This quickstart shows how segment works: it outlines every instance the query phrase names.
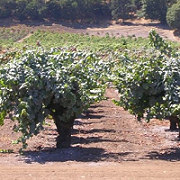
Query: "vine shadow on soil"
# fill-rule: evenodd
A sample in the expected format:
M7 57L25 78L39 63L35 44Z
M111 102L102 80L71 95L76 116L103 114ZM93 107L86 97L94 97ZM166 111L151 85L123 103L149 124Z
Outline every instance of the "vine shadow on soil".
M112 143L129 142L124 139L113 139L108 136L104 137L103 134L109 134L113 134L117 132L112 127L108 127L104 128L100 127L100 128L87 129L87 130L82 128L78 129L78 128L74 129L72 133L72 147L63 149L57 149L54 147L49 147L35 151L28 151L24 152L24 157L23 159L27 164L36 163L44 164L50 162L64 162L68 161L85 162L92 162L105 161L112 162L116 161L117 162L121 160L130 154L134 153L130 151L122 152L118 152L106 151L106 149L102 146L98 147L98 144L108 143ZM104 120L105 115L100 115L91 109L88 112L81 116L80 119L86 119L90 118L90 120L88 120L88 123L102 123ZM85 123L80 120L76 119L74 126L75 125L81 125ZM98 134L98 136L94 137L94 134ZM80 134L81 134L79 137L79 130L81 131ZM92 108L96 108L96 105L95 107ZM96 119L96 121L93 120ZM85 135L88 134L88 136ZM93 145L90 144L92 143Z
M125 140L119 140L105 139L102 137L85 137L87 138L82 137L78 137L78 130L73 130L72 143L72 147L68 148L60 149L53 148L51 147L47 148L37 151L25 151L23 160L27 163L30 164L35 162L37 163L44 164L48 162L64 162L69 161L84 162L88 162L109 161L119 161L119 158L122 158L132 153L133 152L114 153L110 152L106 152L105 149L97 147L83 147L84 144L98 143L109 142L125 142ZM111 133L116 132L112 129L92 129L94 130L83 131L80 133L85 134L89 134L89 135L93 134L97 132L107 133Z
M116 140L108 138L103 138L103 136L96 137L90 136L95 133L115 133L115 130L110 128L106 129L101 129L96 128L98 129L83 130L82 129L81 134L88 134L89 136L90 137L79 137L78 134L78 129L74 129L72 133L72 147L63 149L58 149L50 147L45 148L38 151L25 151L23 160L27 163L29 164L33 163L37 163L44 164L48 162L64 162L69 161L84 162L88 162L109 161L120 161L118 160L122 158L132 153L133 152L125 152L121 153L121 152L114 153L105 151L106 150L100 147L83 147L84 145L88 145L92 143L115 142L123 142L127 141L123 139L121 140ZM77 121L77 124L82 123Z
M64 162L68 161L85 162L92 162L105 161L105 160L110 158L112 162L116 160L117 162L120 155L122 157L132 153L131 152L117 153L106 153L104 149L100 148L88 148L77 146L78 147L73 147L62 149L57 149L53 148L45 150L43 150L39 152L32 151L26 152L24 154L24 161L28 164L36 163L43 164L50 162Z
M177 162L175 161L180 161L180 148L170 148L168 149L163 149L162 152L153 151L148 154L147 157L151 159L161 160L170 161Z

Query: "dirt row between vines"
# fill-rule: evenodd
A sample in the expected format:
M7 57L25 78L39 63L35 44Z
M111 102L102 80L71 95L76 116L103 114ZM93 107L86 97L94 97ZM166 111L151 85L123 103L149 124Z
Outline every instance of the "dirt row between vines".
M148 124L144 122L137 122L134 117L120 107L115 106L112 102L112 99L118 99L118 93L113 89L108 89L106 95L108 99L94 105L84 114L75 121L72 139L72 147L67 149L55 149L56 132L56 128L52 120L48 120L45 126L45 130L41 132L38 136L32 138L29 142L28 148L22 156L18 154L19 145L12 145L11 141L16 139L17 135L12 130L13 124L7 119L5 126L0 127L0 149L11 149L15 152L8 154L0 153L0 179L86 179L166 179L180 179L180 174L179 170L180 166L180 142L176 140L177 132L168 132L170 122L154 120Z

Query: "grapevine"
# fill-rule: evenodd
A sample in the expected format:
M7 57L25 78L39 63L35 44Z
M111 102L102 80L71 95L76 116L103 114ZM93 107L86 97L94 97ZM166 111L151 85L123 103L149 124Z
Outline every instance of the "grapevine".
M69 51L54 49L47 51L41 49L37 51L31 50L26 50L15 54L13 58L6 63L1 65L0 70L0 122L2 125L6 116L7 116L14 121L18 121L18 125L14 129L15 131L19 131L23 134L17 141L23 143L23 148L27 147L26 140L33 136L38 134L41 129L43 129L43 121L50 115L52 116L56 125L59 135L57 138L57 147L69 147L71 139L71 132L75 118L76 118L93 103L102 99L105 89L105 84L106 72L109 68L109 63L101 60L93 54L85 52Z
M180 58L179 53L172 49L170 45L163 40L154 30L150 34L150 40L152 47L152 49L142 53L141 56L135 56L135 60L133 57L128 58L127 56L120 59L119 67L115 71L115 78L114 82L120 94L120 100L115 103L122 106L127 110L133 114L139 119L146 118L148 122L151 118L165 119L169 119L171 122L171 130L176 129L176 123L180 128ZM122 63L126 59L126 63ZM180 138L180 131L179 136Z

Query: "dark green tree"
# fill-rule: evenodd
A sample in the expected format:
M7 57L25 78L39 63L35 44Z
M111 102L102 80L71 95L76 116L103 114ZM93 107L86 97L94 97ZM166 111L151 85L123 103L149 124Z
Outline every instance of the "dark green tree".
M167 22L168 24L171 28L180 30L180 1L178 1L178 2L174 4L168 9L167 16Z
M140 0L133 0L134 3L137 9L140 9L142 5L142 1Z
M44 11L41 11L42 17L52 19L57 19L61 18L61 9L59 1L55 0L50 0L52 1L47 1L45 4Z
M149 18L154 20L158 20L162 23L166 23L166 19L167 7L167 0L142 0L142 10L141 8L142 13L145 18Z
M110 17L110 9L109 7L110 3L105 1L105 0L55 0L0 0L0 18L6 18L11 17L16 18L20 20L31 19L37 19L41 18L58 19L77 20L82 19L80 20L93 19L93 20L100 19L106 17Z
M129 14L132 8L132 1L130 0L112 0L110 5L111 13L113 19L118 20L120 18L122 18L124 20L129 18Z
M11 16L13 12L16 7L16 4L14 0L0 0L0 18L7 18Z
M39 11L41 8L41 4L37 1L39 0L33 0L27 4L26 9L26 16L29 18L34 20L39 19Z
M178 2L178 0L167 0L168 7L169 7Z
M18 20L23 20L27 19L26 8L27 4L28 4L27 0L17 0L16 3L16 8L13 14L15 18L20 19Z

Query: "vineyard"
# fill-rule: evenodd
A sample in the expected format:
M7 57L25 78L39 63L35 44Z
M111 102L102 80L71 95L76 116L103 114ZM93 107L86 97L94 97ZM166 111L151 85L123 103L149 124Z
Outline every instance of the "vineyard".
M33 151L45 152L42 158L34 160L40 163L48 161L48 153L54 154L58 161L75 160L90 162L91 161L115 161L138 160L147 156L154 158L159 157L152 154L153 150L160 153L164 151L163 155L171 153L176 149L178 153L180 133L180 52L178 43L165 40L153 30L149 34L148 39L134 36L124 37L118 38L107 33L104 37L96 36L90 36L86 34L55 33L51 32L38 30L33 32L28 37L29 30L22 30L2 28L0 39L2 53L0 55L0 118L1 130L11 127L16 135L12 134L8 135L12 142L5 146L3 141L0 151L4 156L19 152L30 158L27 160L32 162ZM165 124L166 130L170 129L170 132L165 132L161 125L156 131L151 130L153 123L160 124ZM87 124L90 129L80 130ZM172 156L172 160L179 160L179 157ZM33 140L37 141L37 145L31 145ZM62 156L57 158L57 152ZM168 143L163 143L165 138ZM49 161L56 161L53 158ZM11 135L17 139L11 138ZM132 129L136 127L136 131ZM88 144L92 144L93 148Z
M8 48L12 48L14 45L14 43L23 38L29 34L29 30L25 28L21 29L17 28L6 28L1 27L0 30L0 49L6 48L6 49Z

